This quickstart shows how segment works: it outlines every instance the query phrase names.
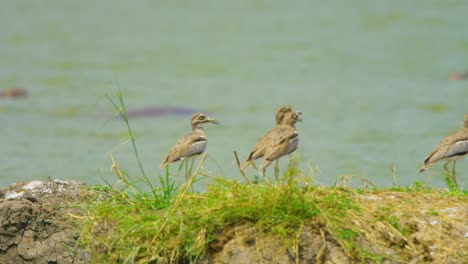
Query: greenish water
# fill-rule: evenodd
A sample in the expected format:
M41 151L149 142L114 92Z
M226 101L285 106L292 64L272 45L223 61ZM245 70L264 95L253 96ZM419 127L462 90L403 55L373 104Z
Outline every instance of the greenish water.
M441 164L436 165L423 174L415 173L424 158L444 135L461 126L462 113L468 111L468 82L449 82L446 77L450 71L468 70L468 31L466 27L468 8L467 1L370 1L203 1L6 1L0 11L0 89L15 85L27 88L30 93L26 99L0 100L0 147L0 187L19 180L55 178L75 179L91 183L103 182L100 176L111 181L110 155L114 155L121 165L132 173L139 173L129 142L124 140L125 126L119 121L106 122L114 111L104 95L119 90L123 91L129 110L143 107L176 105L205 110L221 121L222 125L205 127L210 141L206 151L211 155L204 168L217 175L242 179L233 163L232 149L245 156L258 138L273 125L275 106L288 103L303 113L304 122L297 126L302 140L296 153L301 161L301 169L307 170L307 162L318 171L315 175L318 184L332 184L338 176L349 175L357 185L361 175L380 186L390 186L393 180L390 166L395 165L398 183L406 186L419 179L436 187L444 187ZM149 176L154 177L160 173L159 164L176 139L189 130L188 118L180 115L132 120L143 164ZM468 181L468 159L457 163L458 181L466 187Z

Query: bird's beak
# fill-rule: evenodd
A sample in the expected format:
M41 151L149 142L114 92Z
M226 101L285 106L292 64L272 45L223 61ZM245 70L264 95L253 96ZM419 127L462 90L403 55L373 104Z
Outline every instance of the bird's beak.
M219 124L219 121L215 119L208 117L207 119L207 123L208 122L216 124Z
M297 120L298 122L302 122L303 120L301 116L302 114L302 112L297 112L295 113L299 116L297 116Z

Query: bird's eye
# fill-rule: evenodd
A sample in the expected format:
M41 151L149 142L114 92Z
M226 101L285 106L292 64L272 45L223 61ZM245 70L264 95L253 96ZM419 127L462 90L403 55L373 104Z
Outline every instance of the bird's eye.
M205 116L203 115L199 115L197 119L200 120L206 119L205 118Z
M283 112L290 112L292 109L289 107L285 107L283 110Z

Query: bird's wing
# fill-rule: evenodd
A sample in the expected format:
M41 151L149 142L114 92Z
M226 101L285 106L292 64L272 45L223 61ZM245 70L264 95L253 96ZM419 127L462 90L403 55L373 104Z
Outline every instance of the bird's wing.
M298 135L297 130L292 127L286 126L282 126L284 127L278 127L271 136L268 147L271 147L280 144L284 144L284 141L287 140L286 143L288 143L290 139L297 137Z
M298 136L293 138L289 141L287 152L286 154L289 154L293 152L297 149L299 142L299 138Z
M196 155L203 153L206 147L207 143L207 138L203 136L199 135L200 136L192 136L189 140L189 146L184 154L184 157L188 157Z
M441 140L438 145L426 158L424 163L427 164L433 163L446 158L449 158L456 155L461 155L462 151L465 146L464 143L457 143L460 142L468 141L468 128L462 128L448 135Z
M207 140L205 136L198 133L192 132L178 139L175 144L169 152L170 153L166 156L161 165L162 168L166 166L169 163L177 161L185 157L189 157L194 155L199 154L205 150Z
M298 137L296 130L290 127L286 127L288 128L283 128L279 130L277 134L273 137L265 151L265 153L264 158L271 161L279 158L282 156L287 154L288 147L291 139Z
M252 149L245 163L244 164L252 160L255 160L259 158L263 157L266 148L271 137L275 134L276 128L276 127L272 129L271 129L262 136L257 142Z
M451 157L464 155L468 153L468 139L466 140L464 140L458 141L449 148L445 154L446 157L449 158Z

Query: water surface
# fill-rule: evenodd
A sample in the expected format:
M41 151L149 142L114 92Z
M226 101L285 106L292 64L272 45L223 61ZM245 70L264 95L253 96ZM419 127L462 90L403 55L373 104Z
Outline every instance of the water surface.
M435 187L444 187L441 163L422 174L415 173L424 158L444 135L461 126L462 113L468 111L468 82L449 82L446 77L450 71L468 70L468 32L467 25L468 1L378 1L364 0L345 3L341 1L137 1L85 1L69 2L50 0L46 1L6 1L0 12L0 88L18 85L29 89L29 98L18 100L0 100L1 127L0 187L19 180L55 178L77 179L89 183L103 183L102 177L113 182L109 156L114 155L124 169L135 175L138 171L129 142L125 140L126 130L121 121L108 121L114 110L104 95L119 90L123 91L128 109L167 106L181 106L208 111L223 124L207 126L209 159L204 166L212 174L242 179L233 163L232 149L245 156L258 138L274 124L273 112L278 104L289 104L303 112L304 122L297 126L302 140L296 153L302 170L308 171L307 162L315 171L315 181L320 184L332 184L339 176L365 177L379 186L390 186L393 181L391 166L395 166L398 183L406 186L419 179ZM176 139L189 130L189 117L180 115L131 120L146 173L154 178L160 173L159 164ZM468 163L467 159L458 161L458 180L463 185L468 184Z

